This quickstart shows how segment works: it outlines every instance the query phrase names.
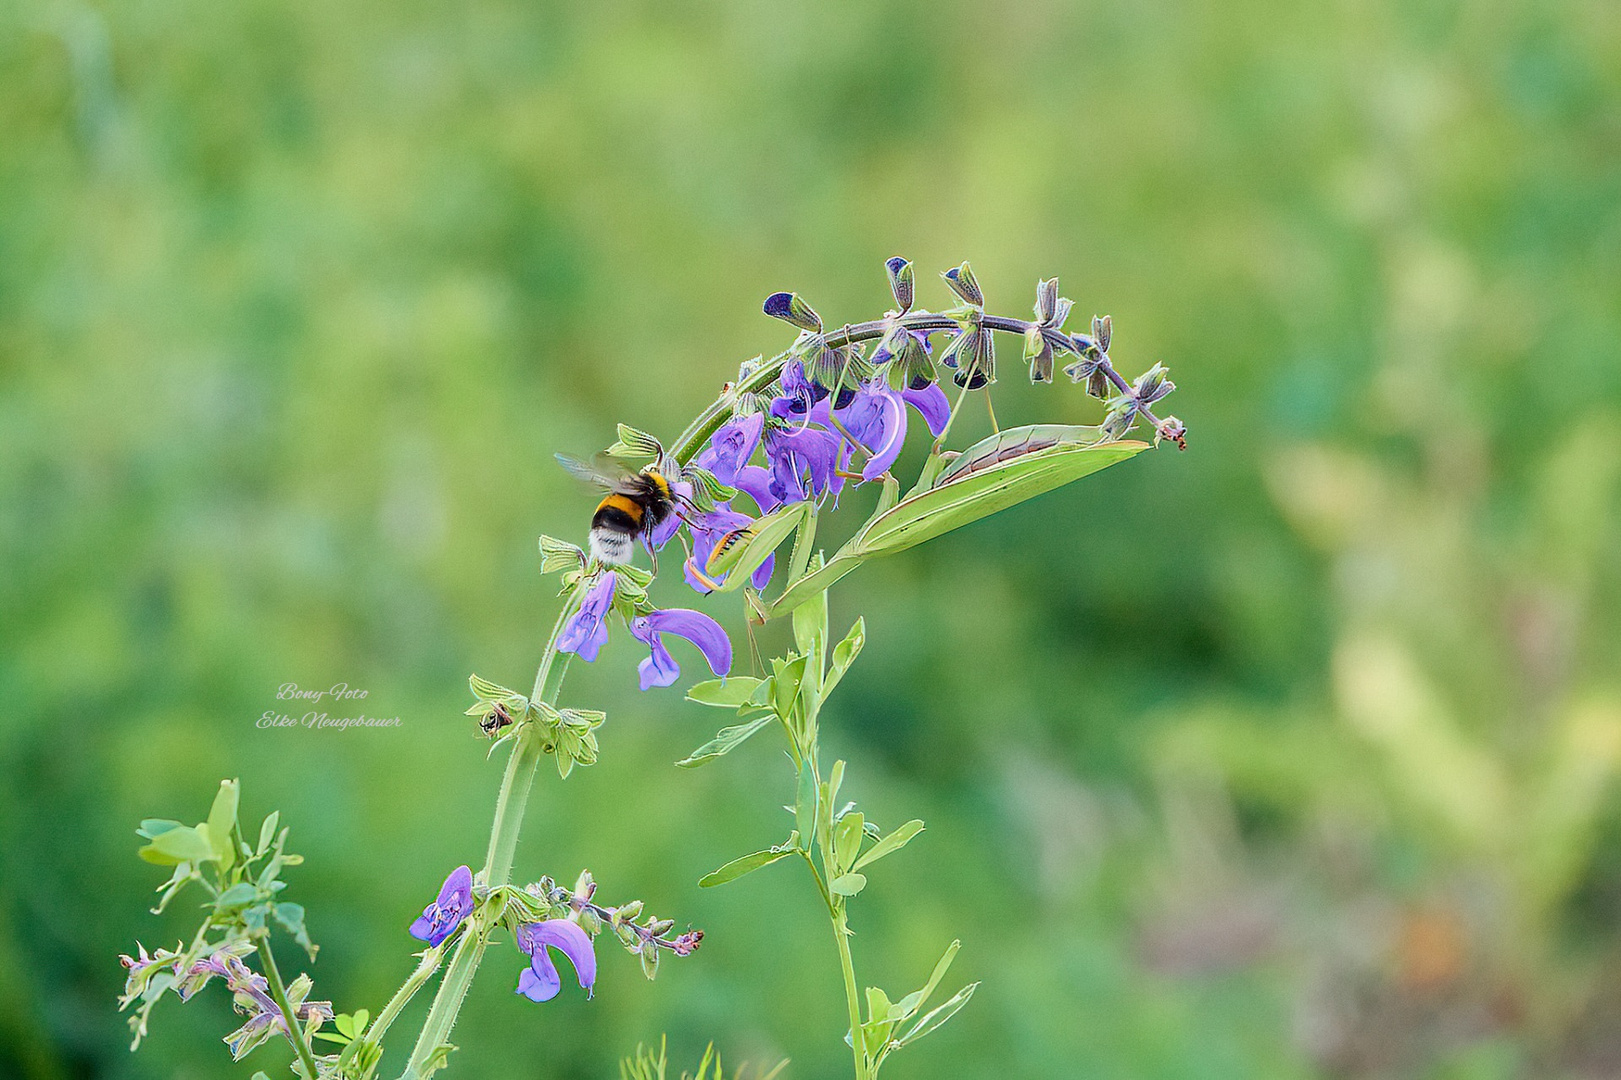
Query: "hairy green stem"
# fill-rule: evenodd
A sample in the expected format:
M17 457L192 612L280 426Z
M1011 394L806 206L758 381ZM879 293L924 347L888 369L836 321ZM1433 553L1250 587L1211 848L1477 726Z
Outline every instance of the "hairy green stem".
M260 953L271 995L279 1008L287 1028L288 1037L295 1047L299 1059L307 1073L308 1080L317 1080L318 1073L313 1054L288 998L284 983L273 955L268 934L261 941Z
M837 911L832 920L832 926L838 948L849 1015L853 1057L856 1080L868 1080L864 1042L861 1031L859 992L857 986L852 955L848 941L848 931L841 900L837 905Z
M399 1013L416 993L439 968L444 957L441 947L432 947L424 952L417 968L395 993L363 1034L370 1043L378 1044Z
M527 800L544 750L527 725L517 736L499 790L486 861L482 873L486 889L508 884ZM423 1080L428 1064L440 1045L445 1045L484 953L488 928L469 925L465 928L423 1025L401 1080ZM552 630L537 671L532 700L554 703L567 663L557 664L557 644L569 616L577 609L583 590L578 585L563 605Z

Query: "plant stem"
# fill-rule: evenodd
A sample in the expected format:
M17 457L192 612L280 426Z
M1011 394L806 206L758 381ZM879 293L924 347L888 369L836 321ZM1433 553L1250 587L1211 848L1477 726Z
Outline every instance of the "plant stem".
M544 750L528 726L518 734L508 762L498 796L483 876L486 889L508 884L525 807ZM486 943L486 928L469 925L464 929L400 1080L422 1080L428 1060L447 1040L481 959ZM538 669L531 700L554 703L567 664L556 665L558 641L568 617L577 609L586 579L582 579L563 605L551 632Z
M366 1039L377 1045L393 1021L415 994L439 968L443 959L442 950L437 946L425 951L417 968L393 996L363 1034Z
M261 940L260 952L271 995L279 1008L287 1028L288 1037L295 1047L298 1057L306 1072L308 1080L317 1080L318 1073L314 1057L287 996L286 990L272 951L268 933Z
M848 942L848 933L842 900L837 903L832 919L832 926L838 948L851 1027L851 1039L856 1080L867 1080L865 1047L861 1032L860 1005L852 955Z
M463 933L434 1000L402 1077L416 1080L427 1075L426 1065L440 1046L445 1045L482 956L486 942L483 929L469 925Z

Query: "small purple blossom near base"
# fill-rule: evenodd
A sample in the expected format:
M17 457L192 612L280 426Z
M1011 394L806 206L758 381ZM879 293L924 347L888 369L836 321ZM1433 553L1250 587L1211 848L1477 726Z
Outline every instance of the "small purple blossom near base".
M223 1039L237 1061L249 1051L277 1033L293 1038L279 1006L270 994L267 978L252 971L232 952L221 950L197 962L179 981L181 999L186 1001L214 977L222 977L233 994L233 1003L236 1010L247 1018L243 1024ZM330 1020L335 1015L330 1001L299 1001L293 1007L293 1017L304 1022L313 1019ZM291 989L297 991L297 983Z
M587 592L578 610L569 617L557 642L557 651L561 653L574 653L587 662L594 662L602 646L608 639L606 617L611 609L617 581L616 573L609 571L602 574Z
M530 966L521 972L516 992L536 1002L545 1002L558 995L561 987L560 975L548 951L553 947L569 958L581 986L591 997L596 977L596 961L592 939L577 923L567 919L551 919L543 922L522 924L516 934L518 947L530 957Z
M464 865L455 869L445 880L437 897L409 927L409 934L435 947L443 943L473 910L472 875L468 866Z

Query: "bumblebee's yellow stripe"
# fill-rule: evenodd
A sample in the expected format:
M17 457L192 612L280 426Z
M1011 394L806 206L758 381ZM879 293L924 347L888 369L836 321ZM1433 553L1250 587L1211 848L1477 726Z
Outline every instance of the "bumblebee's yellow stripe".
M618 510L628 515L638 526L643 522L644 513L642 505L629 497L618 493L613 493L605 497L598 506L597 511L610 507Z

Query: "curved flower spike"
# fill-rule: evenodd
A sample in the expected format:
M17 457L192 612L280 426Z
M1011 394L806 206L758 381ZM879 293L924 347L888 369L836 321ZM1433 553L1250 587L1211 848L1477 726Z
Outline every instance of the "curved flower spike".
M605 619L612 606L617 578L614 572L610 571L603 574L587 593L579 608L567 621L558 639L557 652L575 653L587 662L594 662L601 647L609 639Z
M437 897L409 927L410 935L436 947L446 940L473 910L472 877L469 867L464 865L453 870L443 884Z
M536 1002L545 1002L555 997L561 989L560 976L547 948L556 948L568 958L582 987L591 995L596 977L596 961L592 939L579 925L567 919L551 919L543 922L524 924L519 927L516 937L517 946L531 958L530 966L521 973L516 991Z
M731 643L723 628L712 618L700 612L688 609L664 609L633 619L630 625L632 635L650 647L650 656L639 664L640 686L643 692L654 686L669 686L680 676L680 668L664 643L663 635L670 634L685 638L700 649L714 675L722 677L730 673L733 652Z

